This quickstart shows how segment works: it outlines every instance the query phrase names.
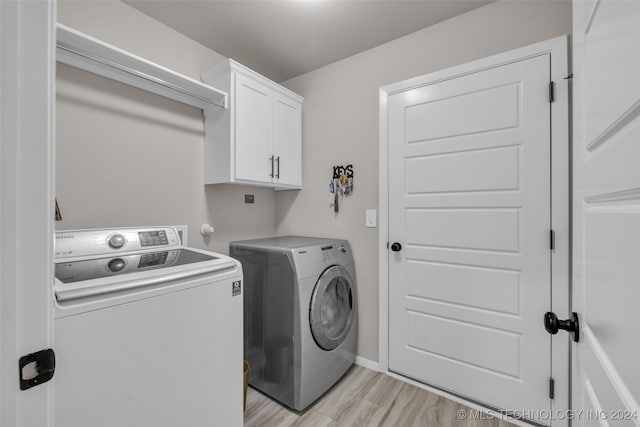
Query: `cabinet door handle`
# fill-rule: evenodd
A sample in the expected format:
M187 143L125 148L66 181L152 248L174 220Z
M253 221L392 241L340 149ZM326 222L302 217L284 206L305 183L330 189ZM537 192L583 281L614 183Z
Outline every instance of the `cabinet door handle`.
M279 155L276 159L277 165L277 169L276 178L280 179L280 157Z
M269 174L272 179L274 176L274 156L272 156L269 158L271 162L271 170L270 174Z

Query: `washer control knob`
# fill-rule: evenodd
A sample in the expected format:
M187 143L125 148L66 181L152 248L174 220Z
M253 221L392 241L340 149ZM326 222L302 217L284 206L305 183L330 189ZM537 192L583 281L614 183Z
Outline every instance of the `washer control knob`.
M115 258L111 260L110 260L107 266L110 271L113 272L118 272L122 270L125 266L125 261L121 258Z
M118 249L122 248L125 244L125 237L119 234L117 234L112 236L108 239L108 245L113 249Z

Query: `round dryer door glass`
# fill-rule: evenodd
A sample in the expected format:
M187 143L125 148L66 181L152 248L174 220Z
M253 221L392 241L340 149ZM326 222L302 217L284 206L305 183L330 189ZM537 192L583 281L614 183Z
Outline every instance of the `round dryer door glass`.
M312 334L317 344L325 350L332 350L339 346L347 337L353 321L354 290L351 278L346 269L340 266L331 266L323 272L316 283L311 299L310 312L310 324Z

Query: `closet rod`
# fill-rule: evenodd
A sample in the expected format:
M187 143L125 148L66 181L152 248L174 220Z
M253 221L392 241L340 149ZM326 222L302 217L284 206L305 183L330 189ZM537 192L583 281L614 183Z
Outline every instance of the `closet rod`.
M178 92L182 94L219 107L226 108L225 101L220 102L216 100L193 92L180 87L174 84L131 68L127 66L77 48L71 46L61 41L57 41L57 49L76 55L89 60L112 68L124 72L133 76Z

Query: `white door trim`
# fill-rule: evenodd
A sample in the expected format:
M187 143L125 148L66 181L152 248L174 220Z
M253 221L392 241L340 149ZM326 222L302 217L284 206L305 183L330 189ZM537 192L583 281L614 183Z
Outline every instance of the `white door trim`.
M552 162L551 166L552 180L551 196L552 216L551 223L555 233L555 250L552 254L552 309L560 318L568 318L570 311L570 224L569 135L569 92L568 37L563 36L531 45L389 85L380 88L379 140L379 371L388 373L389 336L388 325L389 315L388 250L387 246L389 237L388 156L387 98L394 93L430 84L486 69L545 54L551 54L551 78L555 85L555 100L552 104L551 113L551 150ZM555 397L552 409L561 410L569 408L570 373L569 364L569 339L563 340L556 339L553 354L553 376L555 380ZM543 328L543 313L540 313L540 327Z
M0 63L0 210L0 375L0 425L21 427L38 426L47 427L52 425L52 381L25 391L19 391L18 358L23 355L52 347L52 311L54 208L55 61L55 0L39 1L14 1L0 1L0 43L2 55Z

